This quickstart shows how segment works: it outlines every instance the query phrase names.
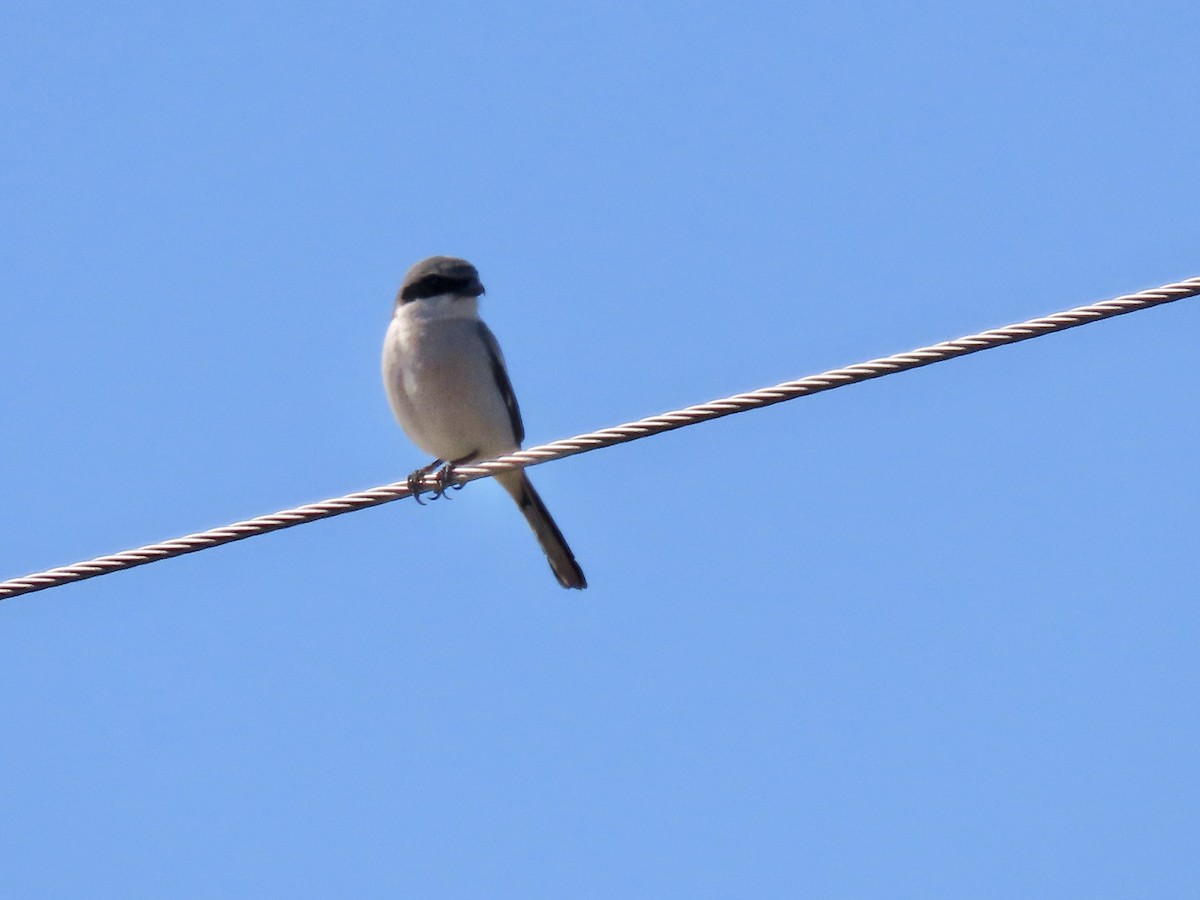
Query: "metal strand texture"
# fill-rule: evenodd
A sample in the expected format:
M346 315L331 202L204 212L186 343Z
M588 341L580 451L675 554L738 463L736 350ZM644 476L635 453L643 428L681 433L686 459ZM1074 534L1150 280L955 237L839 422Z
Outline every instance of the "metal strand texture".
M1056 332L1200 294L1200 276L1183 281L913 350L643 419L626 424L519 451L503 457L455 469L453 481L460 484L516 468L538 464L642 438L713 419L758 408ZM406 482L398 482L130 550L0 582L0 600L102 575L393 501L411 495ZM423 482L429 490L437 486L432 475Z

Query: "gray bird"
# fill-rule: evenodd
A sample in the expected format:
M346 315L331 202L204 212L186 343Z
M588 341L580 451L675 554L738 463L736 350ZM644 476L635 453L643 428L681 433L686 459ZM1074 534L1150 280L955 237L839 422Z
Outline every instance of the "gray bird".
M422 450L436 457L433 463L414 472L408 482L413 485L439 465L450 467L505 454L519 449L524 438L523 423L497 340L478 315L478 297L485 292L477 271L467 260L437 255L416 263L408 272L399 291L383 348L383 380L394 414L409 438ZM495 476L517 503L538 540L559 583L566 588L585 589L586 579L572 552L522 468Z

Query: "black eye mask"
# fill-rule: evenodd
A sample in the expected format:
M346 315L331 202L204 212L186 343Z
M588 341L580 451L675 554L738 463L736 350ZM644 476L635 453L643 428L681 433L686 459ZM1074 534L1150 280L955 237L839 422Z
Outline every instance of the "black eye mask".
M446 294L465 294L472 279L461 277L454 277L436 274L429 274L407 286L401 291L400 299L401 303Z

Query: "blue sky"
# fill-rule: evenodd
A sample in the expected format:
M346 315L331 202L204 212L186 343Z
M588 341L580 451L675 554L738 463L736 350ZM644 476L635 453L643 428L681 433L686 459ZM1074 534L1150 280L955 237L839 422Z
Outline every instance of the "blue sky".
M1197 479L1200 300L1186 302L538 468L531 473L588 573L587 593L561 591L508 497L485 481L428 508L398 503L0 604L0 866L16 897L833 897L1184 896L1199 883ZM404 269L434 252L469 257L489 287L483 313L502 342L533 444L1200 274L1198 68L1184 48L1200 24L1195 3L921 4L232 4L16 4L0 30L3 446L0 575L10 577L399 479L425 460L394 424L379 381L379 346Z

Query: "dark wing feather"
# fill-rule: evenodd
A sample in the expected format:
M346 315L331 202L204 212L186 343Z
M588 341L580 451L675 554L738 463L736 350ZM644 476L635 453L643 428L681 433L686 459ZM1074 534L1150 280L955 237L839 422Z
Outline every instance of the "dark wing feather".
M509 379L498 342L488 327L481 320L478 324L479 333L489 354L492 372L496 385L502 396L508 411L516 444L520 446L524 440L525 432L521 415L516 398Z

